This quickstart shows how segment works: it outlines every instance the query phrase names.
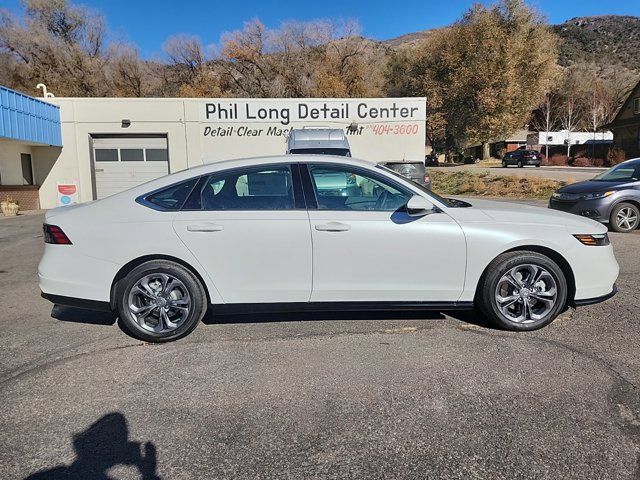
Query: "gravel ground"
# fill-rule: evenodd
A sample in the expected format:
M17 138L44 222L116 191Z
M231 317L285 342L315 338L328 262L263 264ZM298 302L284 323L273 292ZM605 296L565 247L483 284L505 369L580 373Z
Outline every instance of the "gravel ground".
M515 334L491 329L472 313L290 314L209 318L189 337L167 345L148 345L125 336L109 315L57 307L40 298L34 271L42 251L41 216L32 214L0 223L0 289L2 293L0 389L0 479L36 478L121 479L287 478L544 479L640 479L640 333L638 327L640 268L640 233L610 235L621 267L620 293L608 302L569 312L541 331Z

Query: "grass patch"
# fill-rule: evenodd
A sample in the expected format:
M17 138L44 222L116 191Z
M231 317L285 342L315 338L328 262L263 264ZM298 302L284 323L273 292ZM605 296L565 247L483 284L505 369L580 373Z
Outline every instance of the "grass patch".
M430 170L433 191L441 195L481 196L494 197L525 198L533 198L548 199L555 190L569 183L567 182L532 176L491 175L485 171L478 172L460 171L450 172Z

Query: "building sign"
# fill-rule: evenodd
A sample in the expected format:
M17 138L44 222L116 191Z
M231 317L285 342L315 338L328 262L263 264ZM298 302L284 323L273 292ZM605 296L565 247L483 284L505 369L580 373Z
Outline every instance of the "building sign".
M348 139L352 156L377 161L415 160L424 158L426 106L426 99L422 97L406 98L366 98L288 99L283 98L261 99L225 99L221 98L200 100L197 105L202 158L207 162L260 155L276 155L285 153L290 129L315 128L343 129Z
M73 183L57 183L57 202L58 206L63 206L77 203L79 202L78 187L78 182L74 181Z
M379 99L281 99L259 100L236 100L216 99L203 102L200 109L201 121L207 123L255 122L279 124L285 126L295 123L323 123L332 122L366 124L379 122L426 121L426 108L424 99Z

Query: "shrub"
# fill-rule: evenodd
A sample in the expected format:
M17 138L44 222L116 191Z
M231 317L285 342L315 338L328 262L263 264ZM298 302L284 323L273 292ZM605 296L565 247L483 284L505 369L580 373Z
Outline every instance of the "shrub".
M612 146L608 151L606 157L606 166L614 166L626 160L626 155L625 151L621 148L616 146Z
M542 163L543 165L550 166L567 166L568 164L568 158L566 155L558 154L552 154L549 158L545 158Z
M604 164L604 160L599 158L590 158L581 156L573 159L572 158L571 165L575 167L602 167Z

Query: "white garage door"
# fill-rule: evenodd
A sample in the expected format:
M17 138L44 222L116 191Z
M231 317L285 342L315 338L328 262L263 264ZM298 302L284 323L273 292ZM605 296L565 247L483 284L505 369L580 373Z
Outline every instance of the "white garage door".
M96 198L99 199L120 192L169 173L167 139L166 137L140 137L126 136L119 137L112 136L108 137L92 137L96 192Z

